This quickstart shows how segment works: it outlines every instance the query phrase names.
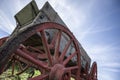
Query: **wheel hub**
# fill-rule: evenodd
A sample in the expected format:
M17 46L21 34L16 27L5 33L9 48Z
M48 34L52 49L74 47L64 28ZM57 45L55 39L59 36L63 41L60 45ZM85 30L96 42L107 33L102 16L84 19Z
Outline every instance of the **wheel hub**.
M49 80L69 80L68 77L69 72L66 71L64 66L61 64L55 64L52 68L50 73L49 76Z

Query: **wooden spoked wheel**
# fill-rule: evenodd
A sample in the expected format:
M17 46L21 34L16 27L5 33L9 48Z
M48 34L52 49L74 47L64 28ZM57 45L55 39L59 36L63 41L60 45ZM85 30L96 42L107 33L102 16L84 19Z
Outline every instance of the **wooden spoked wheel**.
M8 39L8 43L5 44L8 48L8 52L6 52L6 55L10 55L14 54L15 55L14 58L21 64L25 64L25 69L22 69L21 73L23 73L26 69L27 68L31 67L40 71L41 73L41 74L35 77L29 78L29 80L71 80L71 77L75 79L76 80L80 80L80 71L81 67L80 60L80 52L78 42L68 28L65 27L59 24L50 22L45 22L47 23L38 24L33 26L29 26L24 29L20 29L22 30L16 35L9 40ZM5 59L0 63L1 64L7 65L5 63L1 63L3 62L9 58L11 58L7 56L3 56L4 58ZM14 46L10 51L9 50L11 46ZM8 46L9 42L11 42L11 45L9 45ZM4 53L2 49L0 52L3 53ZM7 50L6 48L2 48L5 50L5 49ZM12 45L13 43L16 45ZM0 68L2 68L1 65Z
M93 62L89 75L89 79L87 80L98 80L97 77L97 63L95 62Z

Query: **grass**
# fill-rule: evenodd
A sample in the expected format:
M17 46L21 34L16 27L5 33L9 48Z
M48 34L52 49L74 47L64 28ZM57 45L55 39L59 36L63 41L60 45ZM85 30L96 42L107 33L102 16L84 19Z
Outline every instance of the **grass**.
M30 74L29 75L30 69L29 69L25 72L18 76L19 75L11 75L12 71L11 67L10 69L6 70L1 76L0 74L0 80L26 80ZM39 70L35 70L34 73L33 77L34 77L41 74ZM15 73L17 73L17 70L15 70ZM71 78L71 80L76 80L72 78Z
M25 80L30 76L29 71L30 73L30 69L29 69L25 72L20 75L12 75L12 69L10 69L12 68L8 69L0 75L0 80ZM34 77L41 74L39 71L40 70L35 70L34 73L33 77ZM16 74L17 72L16 68L14 73Z

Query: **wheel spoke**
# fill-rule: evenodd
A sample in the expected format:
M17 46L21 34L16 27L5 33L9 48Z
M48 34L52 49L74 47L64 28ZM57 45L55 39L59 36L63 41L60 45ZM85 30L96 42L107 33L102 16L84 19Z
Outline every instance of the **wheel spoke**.
M57 62L59 54L60 43L61 39L62 32L61 29L58 33L56 40L57 38L57 40L55 44L55 47L54 58Z
M15 65L15 60L13 58L12 67L12 75L14 75Z
M77 51L73 53L68 57L67 56L67 60L66 58L64 62L63 63L64 66L66 66L66 65L77 53Z
M66 54L69 47L72 42L72 40L69 40L64 49L61 55L60 54L60 58L59 61L62 62L64 58L64 57Z
M49 47L46 39L44 30L42 31L41 32L41 36L43 44L45 51L46 55L47 54L49 65L52 66L52 56L51 56Z
M43 74L41 75L40 75L30 79L28 80L42 80L48 78L48 74Z
M17 49L15 53L17 55L27 60L36 65L41 67L46 70L50 70L50 68L46 65L44 65L46 64L41 61L37 60L31 56L19 49Z
M27 53L33 57L37 59L39 58L39 59L47 59L47 54L45 54L44 52L41 51L42 51L36 48L34 48L35 47L30 46L26 48L25 47L21 47L22 51L24 51L25 53ZM28 51L30 49L34 50L34 51L37 51L37 52L30 52L30 51ZM28 50L27 49L28 49Z
M31 46L26 47L29 49L31 49L40 53L41 54L46 54L44 53L40 50Z
M68 67L64 70L67 71L78 69L78 66L74 66L72 67Z

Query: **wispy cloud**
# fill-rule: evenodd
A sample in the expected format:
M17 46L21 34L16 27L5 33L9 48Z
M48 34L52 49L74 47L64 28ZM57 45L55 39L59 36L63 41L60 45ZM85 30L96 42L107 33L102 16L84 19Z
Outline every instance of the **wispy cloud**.
M14 14L18 12L19 11L24 7L31 1L33 0L17 0L19 1L13 0L13 3L15 4L11 5L15 8L13 10L11 7L11 11L15 13Z
M112 51L116 49L114 46L115 46L115 43L111 44L100 44L96 45L98 44L92 46L92 47L87 50L91 53L97 54L95 53L99 54L104 52L108 52Z
M117 47L113 47L116 45L111 44L113 45L107 45L109 44L105 45L106 44L102 45L99 44L95 46L91 46L91 48L86 50L89 52L89 55L92 59L93 60L97 61L98 65L98 71L99 77L98 75L99 79L103 80L107 79L105 80L113 80L114 74L116 74L116 72L120 72L119 67L120 67L119 58L120 56L118 52L118 54L114 52L119 51L120 51L120 49Z
M79 33L80 37L81 41L82 40L86 37L92 34L92 35L105 32L109 31L113 29L113 27L103 26L89 26L88 28Z
M0 29L5 32L9 34L13 31L14 27L14 26L11 22L9 18L7 17L7 13L6 15L1 9L0 11L0 21L1 21L0 25Z
M102 80L119 80L119 78L120 68L111 67L113 68L109 67L99 67L99 69L98 73L99 71L98 75L99 79ZM112 66L112 63L111 64Z
M104 67L115 68L116 68L120 67L120 63L118 62L113 62L115 63L110 64L112 63L108 63L104 64ZM120 70L119 69L119 71L120 71Z
M59 1L58 0L53 2L53 7L54 5L55 9L61 17L66 24L67 24L70 29L70 30L75 32L75 28L76 29L81 25L83 24L85 20L87 15L81 10L80 12L80 10L76 10L76 7L70 4L70 2L65 0ZM50 0L52 1L54 0Z
M119 53L115 53L119 51L120 51L120 48L115 46L117 46L117 43L105 44L101 44L97 43L99 44L95 44L90 47L86 47L86 50L92 59L95 60L102 62L103 60L105 62L112 61L112 62L116 60L119 60L119 58L116 58L117 56L120 57ZM112 56L112 60L111 58Z
M100 72L99 70L98 76L98 80L116 80L116 77L113 75L116 75L112 72L108 72L103 69L102 68ZM100 73L100 74L99 75L99 73Z
M0 24L0 37L2 37L10 35L14 29L15 29L16 25L14 17L15 14L21 9L29 2L31 1L25 1L27 0L22 1L18 0L19 1L14 0L11 2L10 0L10 4L6 3L3 4L7 5L7 4L9 5L5 7L7 8L2 8L1 6L0 11L0 19L1 23ZM9 12L10 10L10 14L6 12ZM8 1L9 3L9 0Z
M108 67L104 70L114 73L120 72L120 68L116 69L118 68L110 68ZM120 67L120 66L116 66L119 67Z

